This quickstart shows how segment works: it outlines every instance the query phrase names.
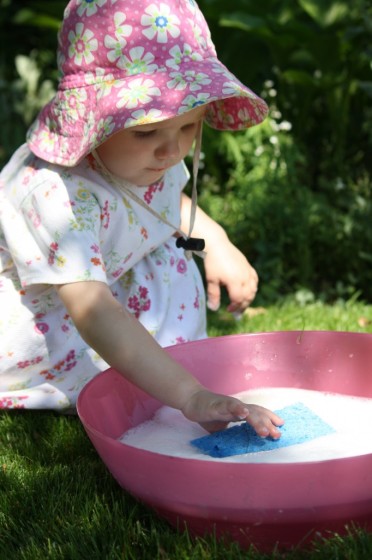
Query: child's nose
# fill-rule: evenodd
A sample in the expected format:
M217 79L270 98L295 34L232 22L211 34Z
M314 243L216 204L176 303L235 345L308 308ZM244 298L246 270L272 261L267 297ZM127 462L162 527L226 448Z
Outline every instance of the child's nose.
M168 138L159 145L156 150L156 157L160 160L172 159L176 159L180 154L180 150L179 143L177 138Z

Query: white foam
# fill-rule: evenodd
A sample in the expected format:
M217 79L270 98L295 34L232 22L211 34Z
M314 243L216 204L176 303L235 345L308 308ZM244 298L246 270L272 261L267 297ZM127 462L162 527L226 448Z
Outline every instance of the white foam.
M124 433L119 440L128 445L164 455L189 459L230 462L235 463L285 463L319 461L357 456L372 453L372 439L371 435L372 417L372 399L363 398L292 388L261 388L233 395L245 402L259 404L273 410L277 410L300 401L335 429L334 433L300 444L267 451L216 459L204 454L189 443L193 439L207 434L198 424L189 421L177 410L164 406L157 411L153 418Z

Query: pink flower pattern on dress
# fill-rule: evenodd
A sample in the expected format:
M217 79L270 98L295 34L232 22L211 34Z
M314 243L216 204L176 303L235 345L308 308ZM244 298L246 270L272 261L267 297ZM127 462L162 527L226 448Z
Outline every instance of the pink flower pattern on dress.
M20 402L28 399L28 395L22 395L24 396L20 396L14 397L15 396L4 397L0 398L0 409L20 409L25 408L25 405Z
M49 251L48 264L53 265L55 261L56 254L59 248L58 243L54 242L52 242L49 247Z
M175 342L176 340L176 344L179 344L187 342L187 340L181 336L177 337L176 336Z
M150 185L146 190L143 197L145 201L147 204L151 204L154 195L157 191L161 192L163 188L165 182L161 181L160 182Z
M36 162L29 180L22 184L15 180L18 173L19 162L25 155L28 163L35 160L24 145L11 163L13 179L0 174L11 204L13 195L25 202L22 215L15 221L0 204L0 227L9 241L9 251L0 249L2 262L8 263L8 255L17 255L17 267L10 262L10 273L14 281L9 283L9 275L0 275L3 343L0 349L0 408L59 408L75 404L78 393L90 377L108 366L83 341L53 288L53 284L92 280L106 283L120 304L135 316L163 347L206 336L202 281L193 261L186 261L182 250L176 248L172 230L151 217L145 205L136 205L115 191L108 182L93 183L95 172L86 160L72 170L53 166L37 169ZM180 195L189 178L185 166L181 163L166 171L163 181L148 191L149 204L158 214L167 215L171 223L178 224L180 219ZM142 198L146 189L133 186ZM193 306L197 285L201 295Z
M184 274L187 270L187 265L185 259L182 259L182 258L178 260L177 265L177 272L181 274Z
M42 334L42 335L48 332L49 330L49 326L47 323L43 322L37 322L35 326L35 330L38 334Z
M148 298L148 289L144 286L139 286L137 293L129 298L128 303L128 308L134 311L134 315L138 318L141 312L145 312L151 309L151 302Z
M64 373L68 372L74 368L77 364L76 356L74 350L70 350L66 356L65 359L61 360L56 364L47 370L42 370L40 373L41 376L45 377L46 380L52 380Z
M109 203L107 200L106 200L102 209L101 216L102 228L103 226L106 230L109 226L110 220Z
M20 369L24 369L34 365L36 365L42 361L44 359L40 356L37 356L36 358L29 360L21 361L17 363L17 367Z

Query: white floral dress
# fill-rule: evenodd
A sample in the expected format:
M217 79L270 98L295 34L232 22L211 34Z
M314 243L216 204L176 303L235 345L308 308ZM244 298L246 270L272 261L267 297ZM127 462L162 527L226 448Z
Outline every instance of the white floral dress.
M109 366L82 339L57 294L54 285L80 281L100 281L108 284L114 296L137 318L162 346L166 346L206 337L205 298L203 284L195 262L185 258L183 251L175 246L174 230L148 211L147 205L177 228L180 222L180 194L189 177L183 162L168 170L161 181L148 187L129 186L146 203L141 205L124 195L101 174L91 156L72 169L47 163L35 157L24 144L17 151L0 176L0 408L32 408L63 409L75 406L79 391L92 377Z

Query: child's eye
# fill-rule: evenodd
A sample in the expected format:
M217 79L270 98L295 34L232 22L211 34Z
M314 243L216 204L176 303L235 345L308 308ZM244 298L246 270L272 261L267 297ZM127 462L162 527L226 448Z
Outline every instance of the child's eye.
M191 131L192 130L196 127L196 123L191 123L184 125L181 130L185 132Z
M139 131L134 131L134 133L135 137L140 138L146 138L151 136L155 134L155 130L143 131L141 131L137 130Z

